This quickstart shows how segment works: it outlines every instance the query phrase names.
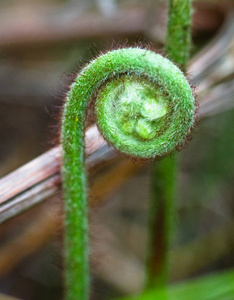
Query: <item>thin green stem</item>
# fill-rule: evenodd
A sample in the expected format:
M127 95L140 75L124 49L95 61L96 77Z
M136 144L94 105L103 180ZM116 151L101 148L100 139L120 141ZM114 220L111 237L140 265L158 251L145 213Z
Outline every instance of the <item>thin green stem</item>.
M169 272L168 259L169 247L170 247L175 210L174 207L176 201L177 185L178 160L177 153L174 152L171 157L167 157L161 161L153 163L151 182L151 193L149 219L149 233L148 250L146 287L151 288L155 287L162 288L166 286L168 282L168 270ZM190 51L191 31L191 12L192 8L191 4L192 0L169 0L169 16L167 36L166 49L169 58L180 65L183 70L185 70Z
M151 181L151 198L149 210L149 241L148 250L147 273L147 288L151 288L156 287L161 288L167 286L168 276L168 255L171 237L172 225L173 219L176 188L177 156L175 152L169 156L171 157L165 157L162 161L153 163Z
M183 70L186 70L186 67L190 52L191 42L191 27L192 5L192 0L169 0L169 12L168 27L166 45L166 51L170 60L180 65Z

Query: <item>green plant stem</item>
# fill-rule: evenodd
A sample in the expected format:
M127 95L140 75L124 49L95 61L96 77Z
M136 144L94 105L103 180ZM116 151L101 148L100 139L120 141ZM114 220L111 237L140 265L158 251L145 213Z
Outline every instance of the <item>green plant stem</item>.
M147 288L159 287L160 288L164 287L167 283L168 277L168 255L171 236L173 218L176 187L177 159L177 153L173 152L170 156L165 158L161 161L153 163L151 179L151 198L149 210L149 241L148 250L147 273Z
M177 64L179 64L184 71L185 71L190 52L191 42L191 27L192 5L192 0L169 0L169 14L167 35L166 44L166 51L168 55L169 59L170 59Z
M166 286L168 282L168 273L169 269L168 262L169 249L172 235L172 225L174 218L174 207L176 200L177 185L178 159L178 155L174 152L171 157L167 157L157 163L157 161L153 163L151 180L151 192L149 218L149 233L147 265L146 276L146 288L151 288L155 287L162 288ZM189 55L190 49L191 33L190 29L191 25L191 11L192 9L191 0L169 0L169 16L167 36L166 46L166 50L169 58L179 65L184 71L186 68L187 62Z

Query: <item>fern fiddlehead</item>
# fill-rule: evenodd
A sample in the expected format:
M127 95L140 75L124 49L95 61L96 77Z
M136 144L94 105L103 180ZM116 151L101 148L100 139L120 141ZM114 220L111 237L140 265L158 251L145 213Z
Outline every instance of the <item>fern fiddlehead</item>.
M194 122L194 100L192 92L188 83L182 72L172 63L167 59L151 51L138 48L127 48L108 52L95 59L81 71L76 80L71 86L64 108L62 123L61 139L63 151L63 163L62 172L65 203L65 271L66 299L71 300L79 299L83 300L89 298L88 227L86 181L86 175L84 159L84 130L86 109L92 97L99 89L95 107L98 125L104 137L120 151L130 156L141 158L153 158L166 155L183 143Z

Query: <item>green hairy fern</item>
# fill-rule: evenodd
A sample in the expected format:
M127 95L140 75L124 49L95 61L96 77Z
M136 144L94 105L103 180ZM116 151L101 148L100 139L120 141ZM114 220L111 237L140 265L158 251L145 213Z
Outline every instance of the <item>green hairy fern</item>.
M66 295L69 300L78 299L82 300L89 299L88 225L87 208L86 175L84 156L84 130L86 115L86 110L93 96L97 94L95 108L98 126L101 132L108 142L127 155L139 158L153 158L166 155L182 144L189 133L195 121L195 103L192 91L185 77L178 67L167 59L156 53L148 50L137 48L126 48L108 52L95 59L82 70L73 84L68 94L63 113L61 139L63 151L63 164L62 171L65 202L65 271Z

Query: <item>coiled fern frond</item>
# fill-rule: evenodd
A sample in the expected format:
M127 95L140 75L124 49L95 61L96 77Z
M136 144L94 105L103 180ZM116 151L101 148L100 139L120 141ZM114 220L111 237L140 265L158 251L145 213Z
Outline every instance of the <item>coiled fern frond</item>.
M86 181L86 175L84 157L84 130L87 108L93 96L97 94L95 108L98 127L106 140L120 151L130 156L147 159L165 156L183 143L194 124L195 118L195 101L189 84L180 69L167 59L152 51L138 48L126 48L108 52L91 61L78 75L68 94L63 113L61 139L63 150L63 166L62 171L65 202L65 272L67 299L72 300L78 299L83 300L89 298L88 227Z

